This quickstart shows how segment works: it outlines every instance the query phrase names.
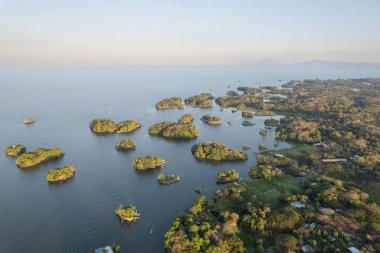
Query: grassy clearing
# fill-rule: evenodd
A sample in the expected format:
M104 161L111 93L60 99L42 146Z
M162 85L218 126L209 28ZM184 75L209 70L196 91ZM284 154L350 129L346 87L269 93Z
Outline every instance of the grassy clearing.
M266 153L270 153L283 154L283 155L291 157L298 160L299 159L301 159L306 155L310 153L320 153L320 150L317 148L313 146L307 145L297 144L288 149L274 150L268 150L263 152L264 154Z

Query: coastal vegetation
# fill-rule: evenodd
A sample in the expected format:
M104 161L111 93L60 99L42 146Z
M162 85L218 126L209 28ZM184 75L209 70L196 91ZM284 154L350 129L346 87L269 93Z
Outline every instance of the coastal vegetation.
M19 144L11 146L7 146L4 150L5 154L9 156L15 157L20 155L23 154L26 150L26 149L23 145Z
M63 166L65 167L49 170L49 171L47 175L47 181L51 182L64 181L69 179L74 176L75 170L75 168L71 165L70 165Z
M185 99L185 104L193 107L206 108L212 108L213 106L213 96L209 93L202 93L199 95L195 95Z
M116 213L120 218L121 222L125 222L132 223L136 221L136 220L140 218L140 214L137 211L137 210L136 206L132 205L120 205L118 209L117 208Z
M217 183L228 183L236 181L239 179L239 173L234 169L230 169L232 170L223 171L218 173L217 176Z
M194 115L190 114L186 114L182 116L178 121L179 124L186 124L190 123L194 121Z
M156 104L156 109L164 110L165 109L182 109L184 108L182 98L178 97L173 97L169 98L166 98L162 100L157 103Z
M179 181L180 181L180 177L176 175L172 174L171 175L159 174L157 179L160 184L166 185L173 184Z
M149 134L162 136L166 138L185 139L190 139L195 138L199 136L199 133L197 129L194 125L188 124L179 124L174 122L170 122L166 121L167 122L163 122L157 123L153 125L149 128Z
M238 150L230 149L227 148L224 143L220 142L201 142L203 143L196 144L192 146L192 154L193 154L195 158L200 159L209 160L224 161L228 161L247 160L248 158L247 154L244 153Z
M62 157L64 154L60 149L56 148L44 149L46 148L39 148L37 149L23 154L19 156L16 160L16 165L22 168L26 168L35 166L47 161L51 159L58 158Z
M240 183L233 183L217 191L213 199L200 198L186 213L175 220L165 236L165 246L168 251L174 252L360 252L371 253L380 252L380 200L379 196L380 158L379 137L380 79L365 78L361 79L316 80L292 81L287 83L280 89L273 87L264 87L265 91L260 89L245 87L238 88L244 93L237 97L222 97L215 100L222 106L265 111L288 115L279 121L268 119L264 124L268 127L276 127L276 139L291 141L293 145L290 149L274 150L264 150L264 144L259 145L263 155L257 157L258 165L252 168L250 172L251 180ZM263 102L263 91L271 96L269 101ZM287 94L278 98L276 94Z
M203 116L202 116L201 120L206 123L210 125L220 125L222 122L222 120L218 117L208 114L207 114Z
M128 121L123 121L118 123L116 126L116 132L119 133L128 133L132 132L137 129L141 127L141 123L135 120L126 120Z
M167 163L167 162L159 157L155 156L148 156L144 157L138 157L134 160L133 165L135 169L139 170L152 169L156 168L160 168L166 165Z
M115 146L117 150L125 151L134 150L136 148L136 144L135 141L129 139L125 139L123 140L122 140L118 142L117 142L116 146Z

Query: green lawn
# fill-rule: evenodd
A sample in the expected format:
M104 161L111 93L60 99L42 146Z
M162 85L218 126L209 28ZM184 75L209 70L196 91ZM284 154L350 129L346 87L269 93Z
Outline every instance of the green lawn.
M267 150L263 152L264 154L267 153L276 153L291 157L298 160L298 159L302 159L306 154L311 153L320 153L320 150L317 148L313 146L309 145L297 144L288 149L274 150Z

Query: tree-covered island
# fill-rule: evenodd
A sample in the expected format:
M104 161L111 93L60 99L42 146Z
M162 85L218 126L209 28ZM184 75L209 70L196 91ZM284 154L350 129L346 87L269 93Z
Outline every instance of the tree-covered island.
M57 158L64 156L64 152L57 148L44 149L46 148L39 148L37 149L23 154L17 157L16 161L16 165L19 167L23 168L27 168L35 166L52 159Z
M75 168L71 165L70 165L63 166L65 167L49 170L49 171L47 175L47 181L49 182L53 182L64 181L69 179L73 177L75 173Z
M207 114L203 116L202 116L201 120L206 123L210 125L220 125L222 122L222 120L218 117L208 114Z
M162 110L167 109L183 109L184 107L183 103L182 98L178 97L172 97L170 98L166 98L156 103L156 109Z
M216 178L217 183L221 184L226 183L228 183L236 181L239 179L239 173L234 169L229 169L231 170L223 171L219 172L217 175L217 180Z
M114 133L116 130L116 125L111 119L107 118L100 118L98 119L94 119L90 124L90 128L93 132L98 133Z
M136 220L140 218L140 214L137 211L137 210L136 206L132 205L120 205L118 209L116 209L115 213L119 216L122 223L125 222L132 223L136 221Z
M194 115L192 114L186 114L182 116L178 121L179 124L186 124L190 123L194 121Z
M141 125L139 121L133 120L129 120L120 122L116 125L116 130L114 130L118 133L128 133L132 132L141 127Z
M214 97L209 93L202 93L199 95L195 95L185 99L185 104L193 107L206 108L212 108L213 106L213 99Z
M167 162L159 157L155 156L148 156L144 157L138 157L134 160L133 165L135 169L139 170L152 169L156 168L160 168L166 165L167 163Z
M136 148L136 144L135 141L129 139L126 139L122 140L118 142L117 142L115 146L117 150L124 151L134 150Z
M225 161L230 161L247 160L248 158L247 154L238 150L230 149L227 148L224 143L220 142L204 142L197 144L193 145L191 151L195 158L200 159L208 160Z
M199 133L197 129L194 125L188 124L180 124L173 122L162 122L152 125L149 129L149 134L154 135L158 135L166 138L185 139L190 139L195 138L199 136Z
M23 154L26 150L26 149L23 145L19 144L11 146L7 146L4 150L5 154L9 156L15 157L20 155Z
M90 129L95 133L100 133L98 134L105 133L129 133L141 127L141 123L135 120L128 120L120 122L116 124L111 119L107 118L100 118L98 119L94 119L90 124Z
M180 177L177 175L172 174L168 175L162 174L163 173L159 174L157 179L160 184L167 185L177 183L179 180L180 182Z

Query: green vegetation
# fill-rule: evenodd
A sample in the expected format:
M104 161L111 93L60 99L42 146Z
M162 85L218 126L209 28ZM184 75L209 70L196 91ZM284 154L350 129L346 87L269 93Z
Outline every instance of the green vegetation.
M182 109L184 108L182 100L182 98L178 97L172 97L170 98L166 98L162 100L157 103L156 104L156 109L162 109L160 110L167 109Z
M207 115L202 116L201 120L206 123L210 125L219 125L223 122L222 121L219 117L213 116L209 114L205 114Z
M226 94L228 96L240 96L240 93L238 91L230 90L232 91L227 91Z
M262 128L262 130L261 128L259 132L260 134L261 135L266 136L268 134L268 130L266 128Z
M116 125L111 119L107 118L101 118L99 119L94 119L90 124L90 128L93 132L98 133L112 133L116 131Z
M132 205L126 205L128 206L120 205L118 209L117 208L116 213L120 218L122 223L123 222L125 221L131 223L136 221L136 220L140 218L140 214L137 211L137 210L136 206Z
M162 136L167 138L186 139L190 139L195 138L199 136L199 133L197 129L194 125L188 124L180 124L173 122L162 122L155 124L149 128L149 134Z
M264 143L260 143L258 146L259 150L265 150L266 149L266 145Z
M239 179L239 173L234 169L230 169L232 170L223 171L218 173L217 176L217 183L228 183L236 181Z
M280 169L276 168L272 168L272 166L268 165L260 165L257 167L252 167L250 172L249 174L251 178L256 179L258 178L271 179L279 176L283 173L282 172Z
M220 142L219 143L213 142L201 142L203 143L196 144L192 146L192 152L194 156L198 159L224 161L247 160L248 158L247 154L244 153L237 150L229 149L226 147L224 143Z
M228 121L227 124L231 126L231 125L235 125L235 122Z
M319 149L313 146L307 145L300 144L296 145L293 145L291 148L287 149L276 150L266 151L263 153L269 153L280 154L291 157L297 160L301 160L310 156L317 156L317 160L320 156L320 152Z
M135 120L126 120L128 121L123 121L118 123L116 126L116 132L119 133L128 133L133 131L141 127L141 123Z
M253 126L256 124L249 121L245 120L246 121L242 121L242 126Z
M160 135L164 129L170 126L177 125L177 123L168 121L164 121L164 122L157 123L151 126L148 131L149 131L149 134L154 135Z
M157 178L159 183L165 185L173 184L179 181L180 181L180 177L176 175L172 174L171 175L159 174L158 178Z
M122 133L128 133L133 131L141 127L141 125L138 121L134 120L129 120L120 122L116 124L110 119L108 118L102 118L98 119L94 119L90 124L90 128L93 132L98 133L115 133L113 132Z
M155 156L148 156L144 157L139 157L134 160L133 165L135 169L140 170L151 169L156 168L160 168L166 165L167 163L167 162L159 157Z
M33 118L25 118L23 121L24 124L32 124L36 122L37 121Z
M321 134L317 127L317 123L313 122L310 122L299 119L294 120L293 118L284 118L280 120L281 123L277 129L276 133L276 137L282 140L310 143L319 142L321 141Z
M243 150L248 150L252 148L248 145L248 144L244 144L243 146Z
M250 111L243 111L242 113L242 117L245 118L250 118L254 117L254 112Z
M135 141L129 139L125 139L123 140L122 140L118 142L117 142L116 146L115 146L117 150L125 151L134 150L136 148L136 144Z
M264 121L264 125L270 127L277 127L279 124L280 123L279 120L278 120L271 118L269 119L267 119Z
M182 116L178 121L179 124L186 124L190 123L194 121L194 115L190 114L186 114Z
M217 191L214 199L201 198L190 208L186 214L177 218L165 236L165 247L170 252L341 252L349 252L348 247L356 247L360 252L371 253L380 252L380 209L379 205L380 149L379 141L380 137L380 79L365 78L361 79L315 80L293 81L283 85L283 90L272 86L259 88L239 87L243 94L236 96L228 96L217 98L215 102L222 106L255 111L255 115L262 113L278 113L288 115L279 122L273 119L265 120L266 127L276 127L276 139L290 141L295 144L292 148L277 151L262 151L263 156L257 158L258 166L251 169L250 175L253 179L241 184L233 183L222 189ZM265 150L265 145L260 143L259 150ZM291 175L301 176L302 181ZM281 94L286 96L275 96Z
M35 166L47 161L51 159L58 158L62 157L64 154L60 149L56 148L44 149L45 148L40 148L21 155L16 159L16 165L22 168L26 168Z
M196 95L185 99L185 104L193 107L206 108L212 108L213 106L213 101L212 103L213 97L210 93L201 93L200 95Z
M22 154L26 151L26 149L23 145L19 144L11 146L7 146L4 150L4 151L6 154L6 155L14 157L18 156Z
M74 176L75 170L75 168L71 165L70 165L63 166L65 167L49 170L49 171L47 175L47 181L52 182L63 181L69 179Z

